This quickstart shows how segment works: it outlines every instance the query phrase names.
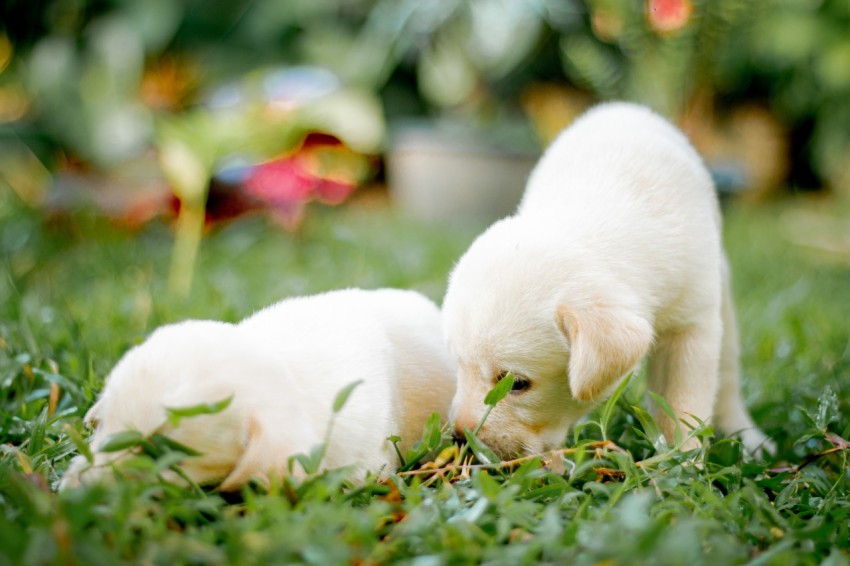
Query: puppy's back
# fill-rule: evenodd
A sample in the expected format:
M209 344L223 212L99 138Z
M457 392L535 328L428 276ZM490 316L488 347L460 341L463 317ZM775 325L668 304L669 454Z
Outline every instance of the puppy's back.
M545 217L554 214L565 215L574 221L588 218L590 222L604 220L595 216L596 210L607 218L633 214L634 208L645 209L647 217L666 213L687 214L692 211L713 213L716 203L711 179L698 154L689 143L686 136L666 120L645 107L629 103L608 103L597 106L583 115L561 133L546 151L530 177L526 191L518 212Z
M403 449L419 437L426 417L435 411L446 417L454 388L454 373L442 340L439 309L426 298L415 292L390 289L374 290L346 289L313 296L288 299L269 307L240 323L240 331L249 333L258 344L286 360L297 381L309 381L302 398L307 413L319 422L330 418L331 402L338 391L354 381L361 380L338 417L328 454L327 467L358 461L366 468L377 468L381 461L395 461L395 452L385 438L401 433Z

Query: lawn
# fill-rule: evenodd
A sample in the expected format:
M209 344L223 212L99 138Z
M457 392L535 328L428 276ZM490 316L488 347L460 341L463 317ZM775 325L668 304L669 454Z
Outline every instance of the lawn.
M158 564L375 564L395 561L420 565L443 564L850 564L850 469L846 439L850 437L850 264L845 257L792 243L810 232L798 213L828 220L847 210L799 200L758 206L733 206L727 210L726 240L733 265L743 343L746 398L756 420L778 442L780 454L766 462L747 458L736 440L712 437L711 428L703 429L704 449L690 453L655 449L639 374L617 398L599 408L568 437L563 451L512 465L447 466L439 473L403 474L352 486L333 472L228 496L162 482L156 474L174 454L138 457L116 472L116 482L55 493L55 486L85 433L81 419L116 359L158 325L191 317L234 321L280 298L350 286L416 288L439 302L449 268L483 226L436 226L400 219L375 202L313 211L302 231L292 237L260 218L247 218L213 230L204 241L192 295L181 300L166 293L172 232L160 222L131 232L87 213L47 220L23 207L10 193L0 195L0 564ZM422 445L438 452L449 445L449 439L426 433Z

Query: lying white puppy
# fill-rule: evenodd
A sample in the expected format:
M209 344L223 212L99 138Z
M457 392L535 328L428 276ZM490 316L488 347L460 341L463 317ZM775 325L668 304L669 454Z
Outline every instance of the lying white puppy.
M181 463L184 472L199 484L218 484L222 490L234 490L254 477L263 481L271 474L286 474L289 457L305 453L326 440L335 397L347 384L361 380L338 415L321 466L326 469L353 465L358 476L366 471L394 470L400 462L388 436L401 435L400 449L405 450L420 437L427 416L436 411L446 418L455 386L455 369L442 342L439 309L430 301L416 292L395 290L362 291L353 289L286 300L261 311L236 325L207 321L190 321L159 328L147 341L128 352L109 375L101 396L85 418L96 426L90 441L95 451L111 434L130 429L148 435L157 431L202 453ZM82 456L75 458L62 483L67 487L102 476L111 462L127 454L96 452L93 467ZM189 407L233 397L230 404L222 413L183 418L175 428L167 424L166 408Z
M473 243L451 274L443 308L444 334L459 365L458 387L451 413L458 430L474 428L484 411L483 396L509 371L517 377L512 393L494 408L479 436L504 458L519 453L535 453L563 445L568 428L596 402L604 399L636 364L648 353L649 387L667 400L681 422L711 421L726 433L740 433L747 448L754 451L768 442L746 413L739 391L738 340L726 261L721 243L721 221L712 179L685 136L656 114L638 105L615 103L595 107L555 139L531 175L517 214L495 223ZM668 439L673 439L676 423L658 413L659 423Z

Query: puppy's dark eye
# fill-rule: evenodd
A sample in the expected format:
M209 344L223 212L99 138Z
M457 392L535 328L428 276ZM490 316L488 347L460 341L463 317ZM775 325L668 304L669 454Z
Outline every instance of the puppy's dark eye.
M517 374L507 371L503 371L498 374L496 380L497 382L511 374L514 379L513 385L511 389L512 393L516 393L525 391L530 388L531 384L530 381L517 375Z

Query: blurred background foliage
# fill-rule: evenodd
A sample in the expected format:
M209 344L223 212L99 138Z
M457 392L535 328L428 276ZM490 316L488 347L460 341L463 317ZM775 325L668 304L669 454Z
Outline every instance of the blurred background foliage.
M309 200L340 203L357 187L382 178L382 158L391 150L393 125L414 116L484 129L492 142L500 124L520 123L525 134L503 127L502 145L540 148L593 100L624 99L646 103L681 124L706 157L720 184L760 198L785 190L827 190L850 196L850 4L845 0L291 0L145 0L5 0L0 12L0 181L32 206L62 210L83 200L94 201L103 212L132 223L179 211L178 246L191 251L206 224L254 209L271 210L285 228L296 228Z

